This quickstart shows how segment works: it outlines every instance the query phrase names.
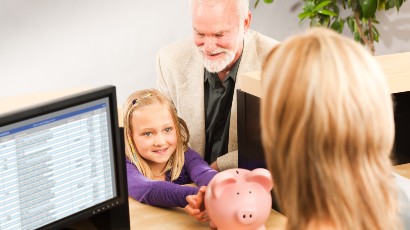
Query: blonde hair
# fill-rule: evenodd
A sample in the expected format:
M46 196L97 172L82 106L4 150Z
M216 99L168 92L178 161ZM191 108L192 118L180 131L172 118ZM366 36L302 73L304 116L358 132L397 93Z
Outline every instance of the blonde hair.
M151 179L153 178L153 174L145 159L137 152L136 146L133 140L133 136L132 129L133 131L132 117L134 111L151 105L158 104L165 106L170 113L175 125L177 140L177 146L175 152L168 161L167 167L166 171L171 170L171 181L172 181L178 178L184 164L184 152L188 149L189 133L186 123L182 119L178 117L176 109L173 103L169 100L160 92L154 89L147 89L138 91L129 96L123 107L124 134L125 142L125 152L126 156L138 169L146 177Z
M264 64L262 75L263 94L261 105L261 114L262 138L268 167L274 177L275 192L279 200L280 206L288 219L287 229L305 229L310 224L317 222L330 222L338 229L382 230L399 228L396 190L392 175L390 155L394 139L394 123L392 101L383 73L374 59L365 49L353 41L327 29L315 28L304 34L290 38L271 51Z

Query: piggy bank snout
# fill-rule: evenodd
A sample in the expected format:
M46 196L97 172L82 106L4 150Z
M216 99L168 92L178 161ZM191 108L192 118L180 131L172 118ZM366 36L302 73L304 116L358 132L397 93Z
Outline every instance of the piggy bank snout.
M238 221L243 224L246 225L248 225L254 223L257 219L257 213L256 208L243 208L239 210L238 209L237 215Z

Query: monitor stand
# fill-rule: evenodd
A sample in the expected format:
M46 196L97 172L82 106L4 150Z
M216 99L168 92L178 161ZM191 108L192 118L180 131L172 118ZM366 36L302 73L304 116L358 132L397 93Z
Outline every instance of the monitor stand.
M90 220L96 228L96 229L101 230L129 230L130 228L130 221L129 214L128 199L127 202L124 204L114 208L95 216L91 217Z
M124 204L91 217L78 222L72 224L68 227L59 230L129 230L130 228L129 210L128 205L128 198L126 204Z

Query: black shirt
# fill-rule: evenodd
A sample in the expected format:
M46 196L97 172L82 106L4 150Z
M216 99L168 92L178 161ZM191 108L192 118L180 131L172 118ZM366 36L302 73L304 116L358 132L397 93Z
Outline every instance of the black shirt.
M210 73L205 69L204 95L205 105L205 124L206 134L205 155L204 159L210 164L216 160L220 156L226 154L228 150L229 132L231 108L237 74L241 57L235 62L235 63L231 70L222 82L216 73Z

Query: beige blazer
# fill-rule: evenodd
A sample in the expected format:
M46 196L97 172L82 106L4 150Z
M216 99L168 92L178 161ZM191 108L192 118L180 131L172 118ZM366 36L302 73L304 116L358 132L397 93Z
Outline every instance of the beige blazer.
M192 39L189 39L168 45L160 49L157 55L156 61L157 83L157 88L173 101L178 111L178 115L185 120L188 126L190 134L190 147L196 151L203 157L205 149L205 119L204 96L204 69L202 57ZM248 31L245 36L244 48L240 65L238 71L237 77L231 110L228 153L218 158L217 161L218 166L221 171L229 168L234 168L238 167L237 140L237 104L236 93L240 80L241 73L256 71L260 71L264 59L270 51L278 42L255 31Z

